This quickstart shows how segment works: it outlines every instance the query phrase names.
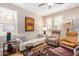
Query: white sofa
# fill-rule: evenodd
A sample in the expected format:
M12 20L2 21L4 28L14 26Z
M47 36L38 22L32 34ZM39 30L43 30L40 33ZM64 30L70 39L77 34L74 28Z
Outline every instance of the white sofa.
M47 37L42 37L44 38L38 38L30 40L23 42L22 43L21 39L17 39L18 44L19 42L18 46L20 51L22 51L26 49L25 47L28 43L32 43L33 45L34 46L44 43L44 42L46 38Z

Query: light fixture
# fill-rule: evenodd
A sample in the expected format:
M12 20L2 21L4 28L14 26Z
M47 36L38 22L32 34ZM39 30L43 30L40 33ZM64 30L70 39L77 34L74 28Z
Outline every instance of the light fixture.
M47 27L43 27L43 30L47 30Z
M49 6L54 5L54 3L48 3Z

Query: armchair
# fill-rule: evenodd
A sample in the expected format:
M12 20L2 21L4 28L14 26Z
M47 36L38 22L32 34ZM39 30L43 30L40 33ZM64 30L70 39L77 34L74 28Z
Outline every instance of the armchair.
M66 34L66 38L62 39L61 38L60 45L65 45L69 47L75 48L77 45L77 33L75 32L67 32Z
M55 46L55 47L59 45L58 43L59 43L60 31L58 30L53 30L52 32L52 36L48 37L47 36L46 42L47 44Z

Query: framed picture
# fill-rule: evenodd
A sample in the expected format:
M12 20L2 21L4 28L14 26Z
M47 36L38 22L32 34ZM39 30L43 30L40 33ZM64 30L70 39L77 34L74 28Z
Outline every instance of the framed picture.
M34 19L29 17L25 17L25 31L34 31Z
M71 20L66 20L65 19L64 24L65 29L71 29L73 25L73 21Z

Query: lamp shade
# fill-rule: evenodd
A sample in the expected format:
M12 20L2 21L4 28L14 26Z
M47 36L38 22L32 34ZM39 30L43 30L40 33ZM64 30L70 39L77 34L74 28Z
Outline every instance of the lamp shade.
M55 25L53 29L54 30L60 30L60 26L59 25Z
M3 31L6 32L15 32L15 28L16 29L14 25L12 25L8 24L7 26L7 24L3 26Z
M43 27L43 30L47 30L47 27Z
M54 5L54 3L48 3L49 7L50 6Z
M46 33L47 27L43 27L44 36L45 34L46 36Z

